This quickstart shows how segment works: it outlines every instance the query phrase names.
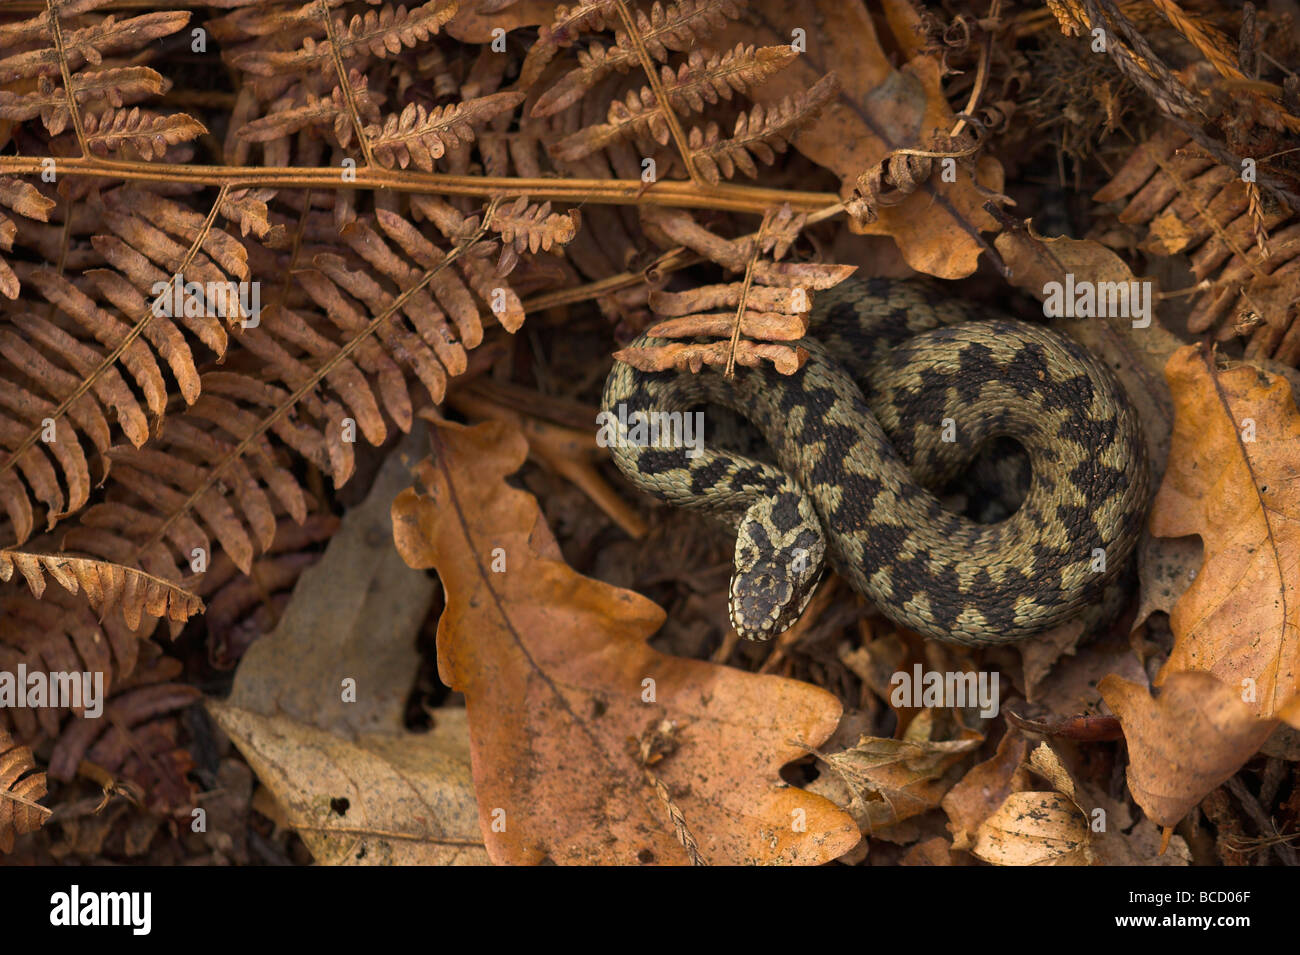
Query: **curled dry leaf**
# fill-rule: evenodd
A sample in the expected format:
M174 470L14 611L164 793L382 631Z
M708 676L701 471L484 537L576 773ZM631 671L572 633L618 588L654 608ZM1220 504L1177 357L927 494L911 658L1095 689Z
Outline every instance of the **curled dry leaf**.
M830 694L807 684L659 654L644 643L665 617L659 608L638 595L583 577L564 564L547 529L535 499L505 482L526 458L527 443L517 431L495 422L470 428L440 423L433 430L434 457L420 465L420 487L405 490L393 504L394 536L400 552L411 566L437 568L448 600L437 631L440 679L465 694L470 726L470 749L482 827L491 859L498 863L687 863L822 863L849 851L860 839L852 820L828 801L780 782L778 767L824 741L835 728L841 706Z
M1025 736L1013 729L1004 737L994 758L973 768L944 798L943 807L949 816L955 849L964 849L993 864L1106 865L1188 865L1189 855L1185 842L1178 836L1163 848L1159 830L1149 819L1134 822L1128 801L1115 799L1085 782L1076 781L1059 754L1044 742L1029 752ZM1030 773L1048 781L1056 792L1045 792Z
M933 710L922 711L909 725L902 740L862 736L855 745L843 751L822 756L823 760L847 787L851 800L848 807L864 832L872 833L937 807L951 783L946 774L969 753L978 748L983 736L972 730L962 730L957 740L932 740Z
M1028 760L1029 768L1050 782L1058 792L1014 792L1007 796L1000 808L983 822L976 833L972 852L985 861L1005 865L1091 865L1095 858L1091 843L1090 818L1104 818L1104 811L1096 817L1080 801L1074 781L1057 754L1045 742L1035 749Z
M1178 671L1167 676L1156 699L1142 686L1114 676L1106 676L1099 686L1107 703L1120 720L1131 759L1127 777L1129 790L1150 819L1161 825L1175 825L1210 792L1234 775L1271 735L1276 722L1259 720L1250 705L1242 701L1240 688L1228 685L1209 673Z
M1028 775L1021 766L1028 752L1028 745L1024 735L1012 729L1003 736L992 758L971 768L961 780L943 797L941 805L950 820L948 826L953 835L953 848L967 850L971 849L974 835L982 823L999 808L1010 794L1030 788Z

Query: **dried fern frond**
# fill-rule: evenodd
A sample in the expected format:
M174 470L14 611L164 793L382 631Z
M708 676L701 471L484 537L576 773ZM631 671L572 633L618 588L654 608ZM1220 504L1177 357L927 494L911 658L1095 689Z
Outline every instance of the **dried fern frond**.
M541 26L537 40L529 49L521 68L517 88L526 90L534 85L560 48L571 46L583 32L610 30L619 19L617 0L583 0L572 7L561 4L556 7L552 24Z
M0 581L10 581L16 568L26 580L34 596L40 598L45 590L47 574L71 594L84 593L92 608L103 615L112 610L119 610L130 629L138 629L143 616L183 622L204 608L200 598L178 586L135 569L108 562L60 554L40 554L10 550L0 550Z
M232 61L237 68L258 76L304 73L317 69L332 69L337 41L338 53L344 60L367 55L382 59L415 47L439 33L443 25L454 16L458 8L457 0L433 0L413 9L386 4L379 9L355 15L346 23L341 19L333 20L330 32L336 40L320 39L326 29L322 23L316 37L306 36L300 48L292 51L253 50L237 54ZM316 16L317 4L311 4L302 9Z
M118 778L134 781L152 810L166 814L191 809L198 788L186 776L195 765L188 751L179 744L179 729L174 714L203 697L197 687L175 682L183 670L179 660L161 655L154 644L144 644L150 653L137 670L114 689L100 719L70 721L53 747L49 765L49 776L65 782L72 780L84 759Z
M276 110L239 128L236 134L240 140L251 142L265 142L286 137L308 128L328 129L342 148L346 148L352 143L354 128L348 106L348 99L342 88L336 86L328 94L321 96L307 95L304 103ZM353 69L349 75L351 98L363 122L378 124L381 118L379 97L372 95L368 89L368 77Z
M148 637L157 621L142 620L140 629L130 629L122 617L114 613L100 618L82 594L74 596L61 588L49 588L38 598L15 581L0 599L0 617L5 621L0 637L0 672L16 673L24 665L28 673L57 671L103 673L106 691L135 670L142 642ZM0 708L0 729L7 723L10 732L20 741L32 746L41 739L57 737L60 724L68 711L80 716L85 707L65 709L56 706Z
M185 113L163 118L120 108L126 104L157 95L165 89L166 81L156 72L144 66L112 66L102 69L81 69L100 65L106 55L128 55L182 28L191 16L186 12L160 12L120 20L111 15L94 22L84 16L104 4L97 0L57 3L32 18L0 26L0 67L0 118L21 124L38 117L53 136L70 126L74 104L101 102L107 105L103 112L88 114L76 134L87 150L100 154L125 150L130 158L154 158L170 145L201 134L203 127ZM53 202L30 184L0 179L0 203L31 219L46 221ZM12 299L19 295L20 282L11 268L0 258L0 293ZM13 222L0 214L0 247L10 250L15 237ZM59 16L62 27L62 58L55 43L51 16ZM83 17L74 25L62 21L73 16ZM72 93L62 87L65 74Z
M1139 230L1139 248L1153 256L1187 254L1194 278L1206 287L1196 298L1188 318L1188 330L1197 335L1212 329L1220 342L1244 336L1247 357L1270 357L1293 365L1300 362L1300 238L1300 219L1281 203L1262 202L1259 187L1202 153L1180 129L1168 127L1134 150L1110 182L1094 196L1099 201L1127 200L1118 217L1120 224Z
M503 92L428 110L420 104L410 104L399 114L387 116L382 125L372 125L366 128L365 134L375 159L385 166L405 168L411 164L427 172L433 171L435 161L443 156L446 151L474 139L476 127L482 126L500 114L513 109L524 99L524 93Z
M696 372L708 365L721 366L729 376L736 365L752 366L768 360L779 373L791 374L802 366L807 357L806 349L781 343L800 340L806 333L815 289L831 287L851 275L855 267L776 262L776 258L785 255L808 220L786 206L766 214L757 234L740 239L726 241L702 228L686 213L666 210L643 211L649 229L664 240L691 248L734 271L744 271L744 280L723 285L704 286L678 293L652 292L648 303L657 313L669 317L647 330L655 337L691 339L726 336L729 342L671 342L647 348L627 348L615 353L615 357L645 371L680 369ZM730 306L730 312L706 312L721 306Z
M147 67L139 66L76 73L70 78L78 103L102 101L108 106L118 108L138 100L163 94L170 84L162 75ZM46 76L40 76L35 93L22 94L0 90L0 118L21 122L39 117L49 134L57 135L67 129L71 121L71 109L64 89Z
M312 258L314 269L301 272L298 282L317 307L346 335L362 334L372 326L379 342L418 376L435 402L443 398L448 378L464 373L467 366L466 351L483 341L483 312L475 294L491 308L505 293L499 280L490 289L467 284L446 266L449 255L396 214L376 209L376 223L384 234L359 221L347 230L344 241L354 256L321 253ZM375 323L370 317L395 311L407 320ZM409 428L409 404L400 424Z
M756 367L768 361L779 374L792 375L807 361L808 353L804 348L742 341L733 350L725 340L704 344L687 344L672 342L653 348L623 348L614 353L615 360L625 362L640 370L647 372L677 370L699 373L705 366L726 367L730 364L748 367Z
M741 319L741 336L768 341L791 341L800 339L806 334L813 297L807 290L800 288L753 286L747 289L742 281L720 285L702 286L682 293L652 292L648 302L657 314L673 317L648 328L648 333L657 337L673 338L730 335L736 319L736 311L743 299L746 309ZM729 307L729 312L705 313L701 310Z
M650 14L637 10L634 17L639 39L650 57L657 62L665 61L670 51L687 51L727 23L741 15L743 3L738 0L680 0L665 6L657 1L652 7ZM555 114L576 102L612 71L627 72L641 63L636 44L621 27L615 30L615 43L607 48L596 44L577 55L579 66L566 74L537 99L531 111L532 117L539 118ZM608 13L602 13L602 19L611 21Z
M804 290L809 293L833 287L852 275L857 266L799 262L791 263L768 261L762 258L752 261L755 246L750 238L728 239L721 237L699 225L690 214L679 210L647 208L638 210L647 229L663 235L659 241L667 247L683 246L730 271L743 273L752 267L753 284Z
M489 229L501 235L503 242L502 252L497 271L502 276L509 274L517 263L519 255L526 252L550 251L554 245L567 245L576 235L579 223L579 214L576 209L563 214L551 214L551 203L547 202L540 205L530 205L526 197L520 197L509 210L502 206L497 208L488 222Z
M0 35L0 49L28 45L32 48L0 58L0 84L11 87L0 99L0 116L22 123L38 116L53 135L75 125L76 150L102 156L149 160L162 156L169 147L194 139L207 130L189 114L160 115L124 104L160 94L167 85L161 75L144 66L113 66L103 69L82 70L84 66L99 67L107 55L132 53L182 28L191 16L186 12L158 12L118 21L112 14L90 25L74 27L66 18L92 10L102 4L91 2L57 4L29 20L7 25ZM99 100L106 105L101 111L86 114L74 125L73 114L81 112L81 103ZM57 36L51 19L59 16Z
M490 266L480 256L466 255L457 259L456 268L464 282L481 300L490 303L492 313L504 329L512 334L522 326L525 316L521 299L508 284L503 283ZM429 220L449 241L474 232L478 226L478 216L466 217L444 200L427 196L414 196L411 201L413 210Z
M731 99L735 92L748 93L800 55L787 45L758 48L741 43L727 53L693 50L676 71L666 65L662 67L661 85L670 108L680 114L703 111L705 105ZM672 134L651 87L644 86L639 90L629 92L624 100L616 99L611 103L606 123L586 127L555 144L551 152L562 160L573 161L605 148L615 141L648 136L661 145L667 145Z
M7 177L0 177L0 204L21 216L44 222L48 221L50 211L56 206L55 201L45 196L31 184ZM0 256L0 293L11 299L17 299L21 288L20 280L5 260ZM18 227L7 215L0 212L0 248L11 252Z
M286 467L289 457L266 436L266 431L327 472L333 455L347 455L337 466L351 473L351 445L338 440L327 442L322 434L289 418L284 412L295 405L289 392L241 374L215 371L204 373L204 394L182 415L169 416L160 435L145 449L118 448L113 451L115 495L88 508L77 525L64 536L66 546L126 565L138 565L162 579L177 580L203 569L214 556L213 539L247 573L255 553L269 545L275 534L277 511L283 510L299 521L307 517L305 493Z
M298 248L309 264L296 266L285 297L263 311L260 326L243 331L244 363L241 372L211 370L202 375L201 394L185 412L169 414L159 435L146 448L115 448L111 453L116 494L86 510L78 526L64 535L68 546L121 563L140 566L163 579L179 579L214 557L214 543L245 573L273 540L281 511L301 523L306 517L306 496L285 465L294 455L306 459L342 486L353 474L356 431L377 445L387 437L385 413L404 430L410 428L413 404L403 373L410 370L439 401L450 378L466 371L466 351L482 342L485 316L500 299L503 325L516 310L522 320L518 297L468 252L481 231L477 223L429 200L424 207L439 229L451 232L449 249L442 248L402 216L380 207L373 224L358 219L345 228L339 252ZM310 236L324 225L319 216L307 215L303 230Z
M605 31L618 23L617 0L583 0L574 6L560 5L556 7L554 21L539 32L543 41L561 45L572 44L583 31Z
M0 727L0 852L8 853L13 849L15 837L38 829L50 815L50 811L37 803L47 793L45 773L37 772L31 750L18 744Z
M169 385L161 370L165 365L187 404L196 400L201 385L188 333L220 357L225 351L228 338L220 316L224 313L231 324L251 319L236 297L210 298L249 278L246 252L239 241L180 204L144 189L129 188L106 194L100 221L106 232L92 236L87 251L112 268L87 268L76 282L46 266L16 263L15 273L42 301L22 299L10 310L8 327L0 327L0 501L8 517L14 542L21 543L33 530L37 508L44 506L47 527L86 505L92 483L87 445L99 453L101 474L107 474L107 453L118 429L137 448L150 440L150 417L160 418L168 409ZM178 273L189 293L183 309L173 307Z
M769 165L773 163L777 154L785 151L799 126L813 118L838 92L838 82L832 73L821 79L805 92L785 97L778 103L768 107L758 104L737 118L731 138L723 138L716 123L710 123L704 128L692 127L687 141L696 167L707 182L717 185L723 178L731 179L739 169L751 178L757 177L758 169L754 159Z
M168 147L195 139L207 132L206 128L187 114L159 115L133 107L129 109L108 110L98 114L87 114L84 118L84 130L88 147L97 155L119 154L122 158L137 158L147 161L164 156Z
M76 71L87 65L98 66L106 55L125 54L144 48L152 42L176 32L187 24L192 14L186 11L166 11L144 14L119 20L111 14L95 24L79 28L63 28L63 46L69 71ZM0 57L0 84L9 85L19 80L61 76L61 67L57 51L52 44L53 31L48 20L49 12L45 11L31 19L6 26L0 36L0 48L7 49L36 41L40 47ZM61 19L103 4L61 5Z

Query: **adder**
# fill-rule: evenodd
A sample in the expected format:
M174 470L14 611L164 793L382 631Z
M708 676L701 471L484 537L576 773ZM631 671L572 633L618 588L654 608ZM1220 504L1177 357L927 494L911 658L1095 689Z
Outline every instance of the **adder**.
M806 339L807 361L794 375L781 375L768 366L738 368L732 380L711 368L701 373L642 372L618 361L607 379L601 407L626 422L636 412L685 411L702 406L725 405L749 419L763 435L775 462L710 446L693 456L685 448L638 446L623 431L610 449L617 465L632 483L670 503L709 512L737 528L729 607L734 629L748 639L767 640L792 625L810 600L827 563L894 622L932 638L971 646L1016 642L1071 618L1095 603L1134 549L1150 491L1146 452L1137 414L1113 374L1081 346L1045 327L1002 318L984 318L971 306L925 286L882 279L846 282L816 296ZM998 448L997 438L1012 438L1028 456L1032 476L1020 507L1003 520L983 524L947 508L936 493L981 453ZM633 347L663 344L643 335Z

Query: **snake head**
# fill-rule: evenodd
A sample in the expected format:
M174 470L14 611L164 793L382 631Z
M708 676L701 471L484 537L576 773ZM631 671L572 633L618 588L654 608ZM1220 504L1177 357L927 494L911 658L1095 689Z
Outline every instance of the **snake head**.
M801 495L789 495L789 515L783 509L782 496L760 500L747 511L739 527L729 599L730 620L739 636L754 641L766 641L787 629L798 620L816 589L822 575L825 550L824 539L810 503Z

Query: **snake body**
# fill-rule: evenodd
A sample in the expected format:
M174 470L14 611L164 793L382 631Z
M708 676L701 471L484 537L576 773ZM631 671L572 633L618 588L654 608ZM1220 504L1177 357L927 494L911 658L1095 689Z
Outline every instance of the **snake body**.
M1069 620L1097 601L1134 549L1149 494L1146 453L1137 415L1112 373L1083 348L1046 328L1007 319L983 319L968 305L911 283L875 279L846 282L817 296L803 346L811 357L797 373L785 377L766 365L739 369L730 381L719 372L643 372L617 361L606 382L602 405L606 420L635 420L635 412L681 412L721 404L748 418L762 433L776 464L717 448L654 447L620 424L610 449L617 466L635 485L675 505L705 509L738 529L729 607L733 625L746 638L768 640L798 619L818 583L825 561L892 621L932 638L969 645L1007 644ZM1032 473L1024 500L1013 514L996 523L978 523L945 507L935 492L1000 437L1015 439L1027 453ZM632 346L649 348L664 341L643 335Z

